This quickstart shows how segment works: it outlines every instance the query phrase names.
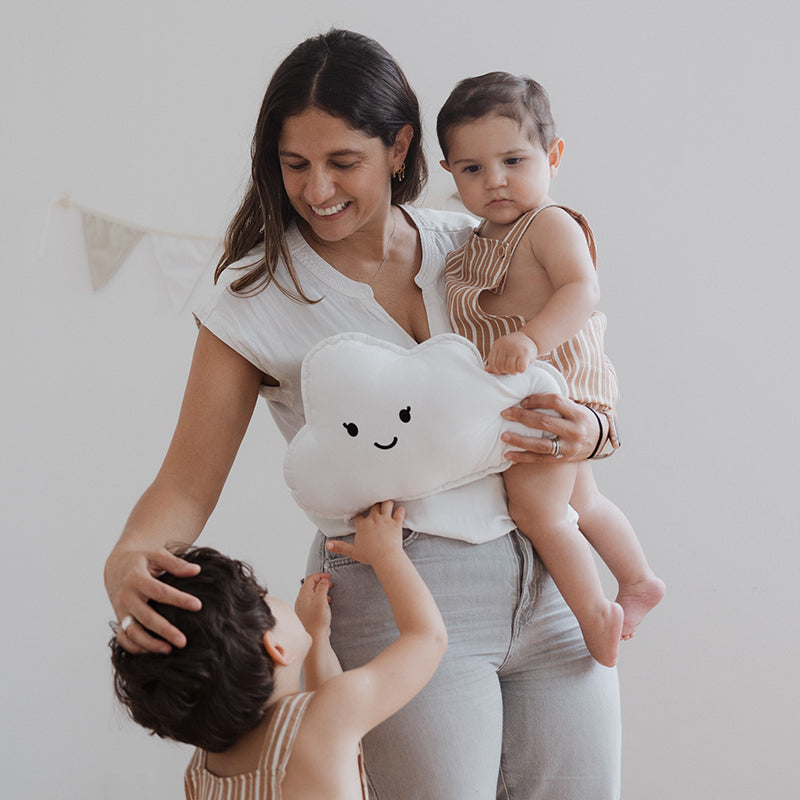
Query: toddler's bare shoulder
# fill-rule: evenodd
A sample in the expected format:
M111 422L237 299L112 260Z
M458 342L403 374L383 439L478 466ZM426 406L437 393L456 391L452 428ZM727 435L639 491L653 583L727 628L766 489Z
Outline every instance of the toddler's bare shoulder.
M587 250L586 236L579 222L563 208L556 206L550 206L539 212L534 218L526 230L523 240L534 254L544 255L546 251L561 250Z

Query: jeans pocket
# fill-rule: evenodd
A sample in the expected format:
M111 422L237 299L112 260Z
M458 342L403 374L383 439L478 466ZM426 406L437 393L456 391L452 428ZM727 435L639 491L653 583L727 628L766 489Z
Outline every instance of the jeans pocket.
M324 542L329 541L340 541L352 543L356 534L349 534L344 536L332 537L323 541L324 557L324 562L323 571L329 572L333 570L356 565L364 566L362 563L344 554L332 553L324 549ZM403 529L402 548L407 552L409 548L419 536L419 532L408 529Z
M349 535L326 538L323 539L324 560L323 571L328 572L344 567L356 565L361 563L345 555L337 553L331 553L325 548L325 544L329 541L338 541L352 543L354 539L355 534L347 534Z

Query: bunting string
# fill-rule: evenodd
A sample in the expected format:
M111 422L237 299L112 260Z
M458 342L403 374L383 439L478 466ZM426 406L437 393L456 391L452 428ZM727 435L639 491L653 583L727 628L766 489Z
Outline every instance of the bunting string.
M135 252L157 266L173 309L178 312L183 310L201 279L218 260L222 250L222 241L219 237L182 233L146 226L108 214L76 202L66 193L50 204L39 254L43 254L54 206L61 209L79 229L85 249L85 259L92 289L96 292L104 288L131 258ZM426 205L451 210L466 211L457 194L449 192L426 198Z
M182 233L140 225L85 206L74 201L66 194L50 204L42 240L42 252L48 235L51 213L54 206L61 208L67 214L74 214L79 219L85 250L86 262L93 291L100 291L126 263L134 252L147 245L150 249L146 257L155 263L164 280L166 292L175 311L183 310L191 294L212 263L217 262L223 241L217 237Z

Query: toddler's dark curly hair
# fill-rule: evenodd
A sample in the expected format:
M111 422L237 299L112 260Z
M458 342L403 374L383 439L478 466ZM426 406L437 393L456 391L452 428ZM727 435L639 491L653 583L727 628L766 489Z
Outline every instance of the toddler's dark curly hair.
M173 648L170 654L132 654L122 648L113 637L109 643L114 674L114 691L133 720L158 736L184 742L215 753L226 750L242 735L256 726L263 718L266 705L274 689L274 666L264 647L263 634L275 626L275 618L265 600L266 590L258 584L249 565L206 547L172 549L188 562L199 564L202 569L196 576L181 578L165 573L160 581L198 597L202 603L202 611L189 611L150 600L150 605L185 634L188 644L183 648Z

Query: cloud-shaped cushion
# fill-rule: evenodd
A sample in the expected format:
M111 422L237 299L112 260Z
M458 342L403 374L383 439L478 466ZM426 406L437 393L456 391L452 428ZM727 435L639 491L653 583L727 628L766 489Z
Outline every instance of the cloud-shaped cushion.
M348 520L373 503L387 499L411 500L457 486L511 466L503 454L510 448L499 439L504 430L516 430L531 437L542 433L503 419L499 414L532 393L568 393L562 374L546 364L534 362L524 374L497 376L486 373L480 354L473 344L457 334L440 334L409 350L361 333L343 333L320 342L303 360L301 378L306 424L291 441L284 462L284 475L294 498L301 507L324 518Z

